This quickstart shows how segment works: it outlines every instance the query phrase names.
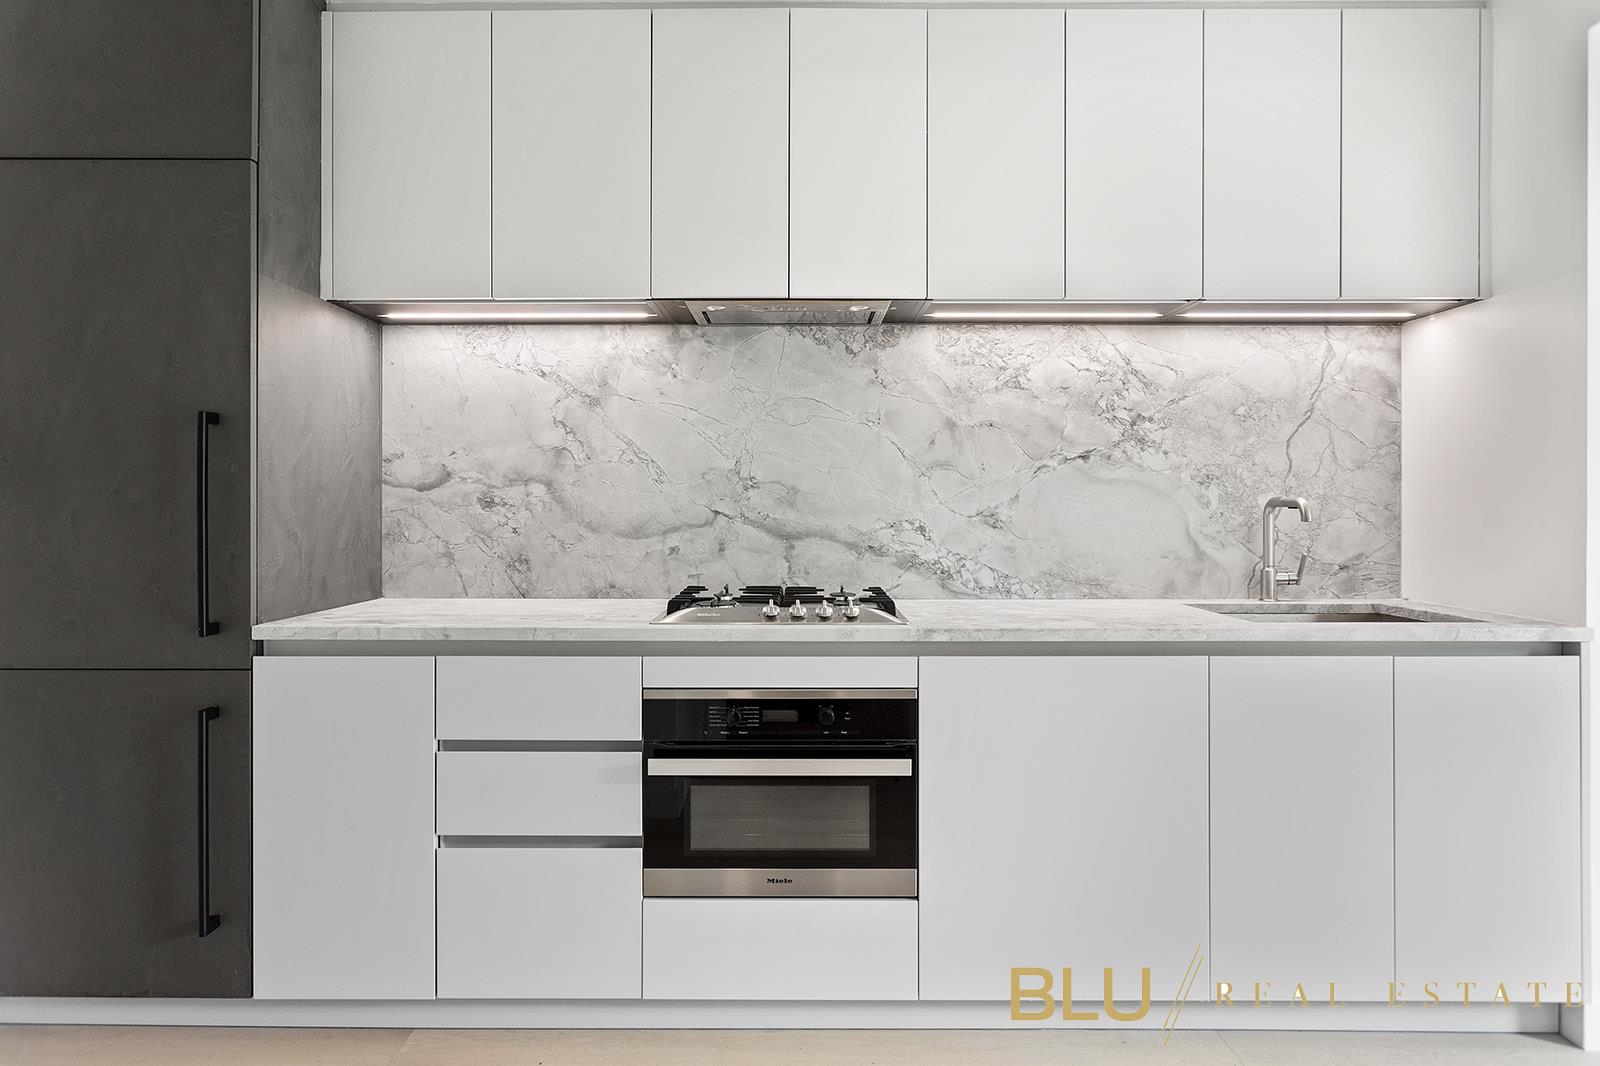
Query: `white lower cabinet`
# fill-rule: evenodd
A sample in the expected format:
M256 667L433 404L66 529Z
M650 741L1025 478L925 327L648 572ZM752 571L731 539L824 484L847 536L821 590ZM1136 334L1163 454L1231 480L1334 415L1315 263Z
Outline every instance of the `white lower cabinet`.
M437 661L437 730L440 740L454 741L629 742L641 739L641 658L634 656L516 656L440 656Z
M642 758L639 752L440 751L437 758L437 807L436 832L441 836L553 836L638 837L641 832L642 804Z
M637 999L641 993L642 852L636 848L530 848L452 847L440 849L437 856L438 896L438 997L475 999L540 998Z
M1332 986L1341 1001L1384 1001L1394 972L1394 864L1393 659L1386 657L1214 657L1211 661L1211 946L1213 982L1229 982L1240 1002L1249 1001L1256 982L1266 983L1274 1000L1288 1000L1300 985L1311 1002L1326 1002Z
M915 1000L918 995L918 901L883 899L728 899L647 899L644 903L644 998L662 1000L853 1000L884 1001Z
M1100 1001L1104 968L1113 967L1116 999L1139 999L1142 968L1150 968L1152 999L1170 998L1207 935L1207 660L1203 657L937 657L921 658L919 749L920 995L923 1000L1006 1000L1013 966L1075 971L1074 999Z
M429 999L434 998L434 660L430 657L267 657L254 659L253 772L253 920L254 996L260 1000Z
M642 666L642 681L644 689L703 688L765 689L788 688L814 689L818 688L841 689L917 688L918 682L918 658L906 656L831 656L688 656L644 658Z
M1581 980L1579 661L1576 656L1402 658L1395 660L1396 852L1396 969L1408 1001L1426 1001L1425 982L1436 982L1438 994L1447 1001L1490 1001L1501 983L1512 1001L1531 1002L1536 991L1529 982L1546 982L1539 995L1544 1002L1560 1001L1565 982ZM1464 991L1457 982L1475 983Z

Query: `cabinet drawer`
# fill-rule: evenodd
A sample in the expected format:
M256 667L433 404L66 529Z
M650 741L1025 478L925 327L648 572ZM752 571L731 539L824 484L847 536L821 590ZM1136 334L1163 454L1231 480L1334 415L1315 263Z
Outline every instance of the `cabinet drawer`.
M641 755L637 752L446 752L438 753L436 832L442 836L569 836L636 837L641 835Z
M786 899L648 899L644 901L644 998L670 1000L713 999L741 1000L916 1000L918 988L917 900Z
M464 847L438 851L438 997L442 999L638 998L640 994L642 851L633 848L525 849Z
M440 656L437 661L437 736L446 740L629 741L641 739L640 703L641 661L638 657L512 657Z
M732 688L736 689L807 688L916 688L918 683L918 660L914 657L844 656L699 656L695 657L653 657L643 660L643 684L649 688Z

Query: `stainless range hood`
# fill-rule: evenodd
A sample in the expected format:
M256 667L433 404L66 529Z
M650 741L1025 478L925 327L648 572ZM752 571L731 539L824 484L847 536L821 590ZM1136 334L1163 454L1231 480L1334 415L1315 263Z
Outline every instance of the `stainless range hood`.
M874 326L892 322L914 321L924 301L813 299L724 299L712 300L655 301L657 308L670 321L685 324L706 325L795 325Z

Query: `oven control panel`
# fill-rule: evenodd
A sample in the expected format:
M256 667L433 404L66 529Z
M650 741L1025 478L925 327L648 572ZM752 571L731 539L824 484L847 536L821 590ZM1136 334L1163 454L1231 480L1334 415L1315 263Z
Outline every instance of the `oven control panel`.
M643 724L645 741L739 741L780 743L805 740L910 741L916 740L916 690L858 690L838 691L806 690L646 690L643 701Z
M849 736L856 734L850 707L815 702L804 706L771 706L758 703L712 702L705 706L704 737L717 737L761 735L806 736Z

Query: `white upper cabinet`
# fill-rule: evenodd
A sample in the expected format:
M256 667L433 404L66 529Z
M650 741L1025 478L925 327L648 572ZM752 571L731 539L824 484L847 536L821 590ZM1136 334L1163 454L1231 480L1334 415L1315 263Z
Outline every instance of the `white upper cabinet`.
M1203 14L1196 10L1081 10L1066 13L1066 296L1076 300L1187 300L1200 296L1202 255L1202 107L1204 35ZM1049 130L1041 138L1054 142Z
M1063 159L1063 10L983 10L941 9L928 12L928 296L937 299L1060 299L1063 295L1064 186Z
M1267 6L1194 9L725 8L339 11L324 18L324 296L353 302L422 300L855 299L1126 302L1453 299L1478 296L1481 10L1443 7L1320 9Z
M789 12L782 9L666 9L654 11L652 157L652 295L658 297L781 297L788 296Z
M790 295L799 298L913 298L925 295L927 282L927 11L917 10L804 8L791 10L791 66L789 200L790 222Z
M326 120L331 129L331 283L327 294L336 299L485 299L491 297L490 148L490 14L485 11L336 12L330 18L331 89Z
M1473 9L1354 9L1343 12L1343 202L1342 295L1347 298L1474 297L1479 293L1479 127L1480 11Z
M1271 300L1327 300L1340 296L1340 12L1336 10L1212 10L1205 11L1204 296L1216 299Z
M504 11L493 13L493 295L500 299L646 298L650 290L650 236L651 12L638 10Z

